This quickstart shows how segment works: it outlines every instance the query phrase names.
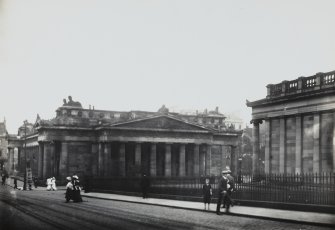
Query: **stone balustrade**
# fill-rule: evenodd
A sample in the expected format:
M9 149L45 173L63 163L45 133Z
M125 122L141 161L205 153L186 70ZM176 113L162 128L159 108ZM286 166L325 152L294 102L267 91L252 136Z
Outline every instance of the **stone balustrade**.
M332 72L324 73L317 73L316 75L308 77L300 77L297 79L290 81L283 81L282 83L276 84L271 84L267 85L267 98L281 97L284 96L306 92L315 91L322 89L332 88L335 87L335 71L330 71Z

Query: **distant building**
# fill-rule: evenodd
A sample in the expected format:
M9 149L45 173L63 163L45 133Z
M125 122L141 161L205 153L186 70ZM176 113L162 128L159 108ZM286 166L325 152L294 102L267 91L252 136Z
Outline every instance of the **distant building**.
M11 164L16 165L19 172L24 172L25 158L23 153L26 148L27 158L32 168L33 175L39 178L54 176L61 180L74 173L80 176L86 175L104 177L118 176L125 177L138 176L144 173L151 176L187 176L216 175L227 166L231 167L232 171L236 173L238 150L238 142L242 132L225 126L224 122L225 118L218 110L190 115L169 112L169 109L163 106L156 112L140 111L130 111L126 112L116 111L96 110L91 106L85 110L79 102L74 102L70 96L67 102L64 98L63 105L56 110L56 117L49 120L43 120L38 115L34 124L26 124L19 128L19 138L10 135L9 145L18 149L18 159L15 161L15 151L10 151Z
M317 73L316 75L308 77L303 77L290 81L284 81L278 84L271 84L267 86L268 92L266 98L252 102L247 101L247 106L252 107L253 139L253 171L256 172L259 168L262 160L259 156L261 143L260 142L260 124L264 122L264 140L265 150L264 169L266 173L308 173L335 172L335 71L325 73Z
M235 130L240 130L244 129L243 125L244 123L242 119L236 115L232 113L230 114L226 114L225 124L229 127L233 126Z
M7 156L8 146L7 137L8 133L6 127L6 121L5 118L3 122L0 122L0 170L2 170L3 166L5 161L7 161Z

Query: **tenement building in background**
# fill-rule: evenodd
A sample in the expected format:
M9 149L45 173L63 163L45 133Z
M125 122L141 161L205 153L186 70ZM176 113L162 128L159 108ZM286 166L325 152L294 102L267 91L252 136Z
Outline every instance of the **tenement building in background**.
M187 176L218 175L223 168L229 167L236 173L239 150L238 146L242 131L236 130L231 126L225 126L225 116L216 109L212 111L200 113L193 115L185 115L177 113L170 113L168 108L162 106L157 112L137 111L122 112L116 111L97 110L90 106L87 110L82 107L81 103L73 101L70 96L68 102L65 98L62 105L56 111L56 117L49 120L43 120L38 115L34 124L26 123L19 128L18 137L9 134L9 169L14 173L24 172L26 159L32 169L33 175L41 179L54 176L61 180L74 173L80 176L91 176L110 177L114 176L129 177L138 176L144 173L151 176Z
M317 73L316 75L308 77L303 77L290 81L284 81L278 84L271 84L267 86L267 96L263 99L251 102L247 101L247 106L252 107L253 139L253 171L257 172L261 163L259 155L260 149L260 124L265 125L265 154L264 167L265 173L310 173L335 172L335 71L326 73Z

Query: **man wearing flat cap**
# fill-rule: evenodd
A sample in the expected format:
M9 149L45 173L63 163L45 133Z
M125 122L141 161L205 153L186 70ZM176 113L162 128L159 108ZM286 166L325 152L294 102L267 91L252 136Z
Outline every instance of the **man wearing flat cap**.
M219 179L218 186L218 199L217 203L216 214L219 215L221 214L220 209L221 203L222 201L225 197L227 193L228 187L228 181L229 181L227 177L226 176L228 172L228 170L223 170L221 174L223 176Z

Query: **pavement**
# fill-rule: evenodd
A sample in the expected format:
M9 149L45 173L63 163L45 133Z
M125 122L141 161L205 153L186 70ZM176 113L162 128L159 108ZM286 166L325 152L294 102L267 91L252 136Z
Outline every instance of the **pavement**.
M335 214L314 212L286 210L266 208L256 207L242 206L236 205L231 207L229 213L225 213L225 209L221 209L224 215L230 215L253 218L273 220L278 221L287 222L316 225L317 226L335 226ZM156 198L149 198L143 199L142 197L136 196L123 195L106 193L97 193L95 192L85 193L80 194L84 197L99 199L110 200L142 204L159 206L182 209L205 212L212 212L215 216L216 204L214 203L210 204L210 210L204 210L204 204L201 202L186 201ZM39 187L37 188L33 188L33 190L46 190L46 187ZM57 189L60 190L65 190L65 186L58 186ZM13 186L9 181L8 186Z
M335 226L335 214L311 212L296 211L254 207L240 206L231 207L229 213L225 213L224 209L220 210L226 215L230 215L247 217L254 218L266 219L285 222L292 222L297 223L310 224L320 226ZM214 203L210 205L210 210L204 210L204 204L201 202L184 201L176 200L165 199L149 198L144 199L141 197L114 194L100 193L90 192L92 193L82 193L82 196L85 197L109 200L128 202L135 203L168 207L181 209L185 209L206 212L213 212L215 215L216 205Z

